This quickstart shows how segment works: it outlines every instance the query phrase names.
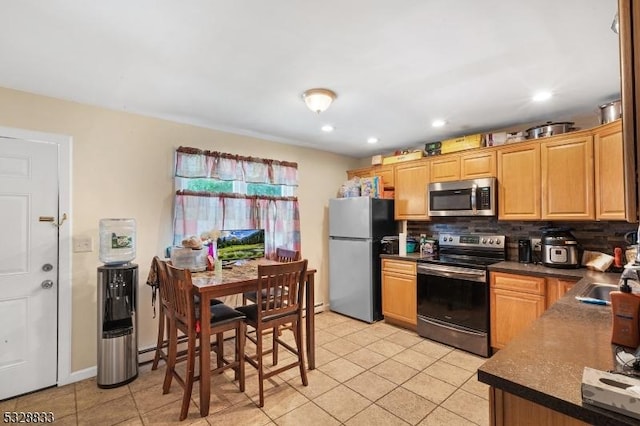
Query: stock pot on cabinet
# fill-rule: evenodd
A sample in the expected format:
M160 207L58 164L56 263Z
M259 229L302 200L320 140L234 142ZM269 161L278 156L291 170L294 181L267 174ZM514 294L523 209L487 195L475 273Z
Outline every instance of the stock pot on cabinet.
M557 135L569 132L576 130L574 126L574 122L552 122L550 121L545 124L533 127L526 130L526 139L533 139Z

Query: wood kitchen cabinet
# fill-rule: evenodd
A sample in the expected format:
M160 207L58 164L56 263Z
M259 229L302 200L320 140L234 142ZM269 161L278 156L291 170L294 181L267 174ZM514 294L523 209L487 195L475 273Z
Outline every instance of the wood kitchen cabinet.
M582 132L578 134L572 134L566 137L559 137L541 143L541 149L542 219L553 220L595 220L594 185L593 138L590 133Z
M503 349L509 341L532 323L544 312L546 307L545 294L545 278L510 274L499 272L492 272L490 282L490 301L491 347L497 349Z
M466 179L496 177L496 151L493 150L488 152L479 152L461 155L460 160L460 179Z
M527 327L576 284L579 279L570 277L563 278L530 276L499 272L490 272L490 300L491 346L495 349L500 349Z
M575 285L578 280L576 279L566 279L562 278L546 277L546 307L547 309L560 298Z
M597 220L628 220L625 196L629 185L625 180L624 167L624 152L622 132L622 120L617 121L598 127L594 133L595 190L595 215Z
M429 160L430 172L430 182L441 182L459 180L460 178L460 157L456 155L446 155L444 156L439 156L433 157Z
M490 425L509 425L530 426L547 425L570 426L588 426L589 424L549 408L494 387L490 387L489 394Z
M362 178L369 177L373 177L377 176L381 178L383 185L385 189L394 189L394 165L387 165L385 166L375 166L364 168L351 170L347 171L347 178L351 179L356 176Z
M415 261L404 261L382 258L382 309L385 320L396 320L403 324L410 325L413 329L417 324L417 305L416 268L417 266Z
M442 182L463 179L483 178L496 176L496 152L493 150L488 152L483 150L483 151L459 155L454 155L448 154L441 157L431 157L429 161L430 163L430 182Z
M394 189L394 166L382 166L373 170L374 176L378 176L382 179L384 188L387 189Z
M539 220L541 209L540 196L541 192L540 177L540 145L537 141L533 143L524 143L503 147L497 151L498 197L498 219L503 220Z
M427 206L427 186L429 179L429 163L425 160L419 160L396 165L394 181L395 187L395 200L394 207L396 220L429 220Z
M372 177L373 173L371 167L367 167L367 168L356 169L350 170L347 171L347 179L351 179L355 177L363 178L368 177Z

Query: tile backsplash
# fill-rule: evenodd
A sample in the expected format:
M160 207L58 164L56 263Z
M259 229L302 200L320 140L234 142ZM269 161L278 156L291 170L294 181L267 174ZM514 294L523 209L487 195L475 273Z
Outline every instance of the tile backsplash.
M410 236L418 236L423 233L432 236L436 236L442 233L467 234L494 234L507 236L507 259L517 261L517 241L521 238L540 238L542 227L568 227L581 245L586 250L596 251L612 255L615 247L626 248L628 244L623 237L625 233L637 230L638 224L623 222L551 222L499 221L495 218L475 218L461 217L453 218L442 218L432 218L430 222L412 221L407 221L407 231Z

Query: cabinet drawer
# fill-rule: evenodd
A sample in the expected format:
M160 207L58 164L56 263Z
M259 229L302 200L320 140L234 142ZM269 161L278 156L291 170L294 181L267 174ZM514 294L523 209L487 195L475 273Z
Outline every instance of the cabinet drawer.
M540 295L545 295L545 278L510 274L495 272L491 272L491 287L500 289L511 290L523 293L528 293Z
M406 261L401 261L390 259L382 259L382 268L384 271L401 273L405 274L416 275L416 262Z

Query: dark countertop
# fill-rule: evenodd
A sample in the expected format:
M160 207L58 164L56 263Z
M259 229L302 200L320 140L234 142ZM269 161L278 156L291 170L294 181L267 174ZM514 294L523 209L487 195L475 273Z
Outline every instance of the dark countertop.
M610 344L611 332L611 307L587 304L575 301L575 296L590 282L618 284L620 273L601 273L578 269L584 276L567 294L553 305L525 331L511 341L508 346L495 354L478 369L478 379L482 382L549 408L592 424L605 425L638 425L638 420L614 412L583 404L581 396L581 385L584 366L606 371L615 368L615 348ZM508 269L505 264L493 270L524 273L522 269ZM526 270L537 271L538 266L532 265Z
M400 256L399 254L389 255L391 254L382 254L381 253L380 258L384 258L397 260L406 261L411 261L415 262L416 261L421 257L419 252L415 252L413 253L408 253L404 256Z
M590 271L584 268L573 268L567 269L547 267L541 264L526 263L522 263L511 261L504 261L489 266L490 271L502 272L519 274L545 277L570 278L581 279Z

